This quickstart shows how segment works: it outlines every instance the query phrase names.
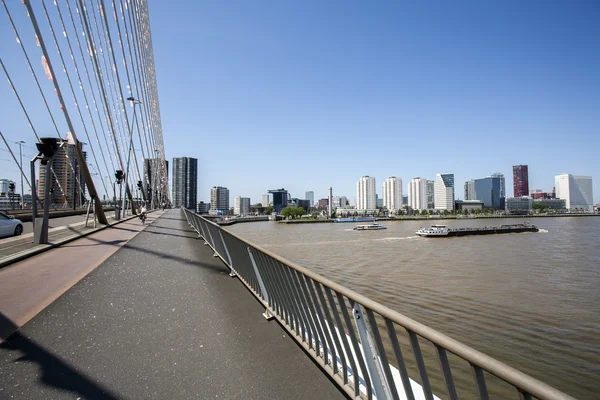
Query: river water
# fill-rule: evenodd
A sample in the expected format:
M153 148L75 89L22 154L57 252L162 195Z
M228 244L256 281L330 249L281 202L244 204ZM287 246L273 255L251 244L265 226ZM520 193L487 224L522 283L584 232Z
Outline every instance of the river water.
M596 217L535 218L540 233L529 233L449 238L420 238L413 234L419 227L428 225L427 221L385 221L388 230L353 232L351 223L286 225L272 222L241 223L226 228L262 247L295 262L481 351L578 398L600 399L600 218ZM442 221L450 227L478 226L522 223L523 219L470 219Z

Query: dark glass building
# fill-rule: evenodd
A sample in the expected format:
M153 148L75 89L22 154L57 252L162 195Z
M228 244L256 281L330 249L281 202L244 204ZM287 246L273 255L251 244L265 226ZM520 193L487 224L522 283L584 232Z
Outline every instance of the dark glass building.
M529 195L528 175L528 165L518 165L513 167L513 179L514 197L520 197Z
M197 206L197 159L189 157L173 158L173 203L174 207L184 207L191 210L195 210Z
M483 202L483 207L499 210L504 209L505 205L505 198L501 196L502 190L502 181L500 177L488 177L480 179L474 179L474 185L475 199Z
M272 194L273 202L272 200L273 206L273 211L279 214L283 208L287 207L288 203L288 192L284 188L280 188L282 189L270 190L269 189L268 193Z

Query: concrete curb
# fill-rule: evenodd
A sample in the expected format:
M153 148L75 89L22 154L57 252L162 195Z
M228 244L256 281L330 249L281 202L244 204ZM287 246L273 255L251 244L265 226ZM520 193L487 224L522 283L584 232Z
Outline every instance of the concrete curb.
M95 228L81 234L77 234L64 238L58 240L57 242L50 244L39 245L31 249L25 250L0 259L0 269L22 260L44 252L70 242L97 232L107 228L138 217L138 214L106 225ZM66 227L53 228L58 230L59 228L66 229Z

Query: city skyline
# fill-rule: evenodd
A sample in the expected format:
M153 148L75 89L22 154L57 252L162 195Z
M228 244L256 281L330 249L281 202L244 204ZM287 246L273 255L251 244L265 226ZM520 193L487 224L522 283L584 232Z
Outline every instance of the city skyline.
M597 178L594 183L594 203L600 202L600 167L596 162L600 121L600 54L596 37L600 36L597 4L496 3L438 4L434 7L423 4L350 5L333 2L325 4L284 2L271 6L237 4L233 13L219 3L194 2L177 9L156 1L150 4L154 53L167 161L182 155L199 159L198 199L206 201L212 185L227 185L235 195L249 196L255 204L266 189L284 187L297 198L314 189L316 198L326 197L328 186L354 203L355 178L369 173L381 182L389 176L400 176L405 183L417 175L432 180L439 171L453 171L459 199L463 182L499 171L510 181L512 165L529 165L529 187L551 192L555 176L564 172ZM24 161L32 158L36 141L6 79L0 79L0 115L3 133L18 158L19 147L13 143L23 140ZM53 132L48 116L32 88L31 74L15 40L2 58L39 132ZM32 55L39 53L20 2L8 5ZM5 147L0 144L0 168L4 178L20 182L18 168ZM107 173L91 164L99 194L111 196L98 180ZM10 24L0 24L0 32L7 37L14 37ZM50 106L58 115L59 107L55 98L49 95ZM32 63L40 76L45 76L38 58ZM83 137L81 123L73 118L75 131ZM198 31L194 38L181 34L192 27ZM49 93L53 84L45 78L40 82ZM65 136L67 129L59 117L59 132ZM512 197L513 185L507 182L506 197ZM72 98L64 104L75 115ZM60 65L53 50L51 54L57 70ZM309 31L297 29L300 25L312 27ZM339 18L339 9L345 10L345 18Z

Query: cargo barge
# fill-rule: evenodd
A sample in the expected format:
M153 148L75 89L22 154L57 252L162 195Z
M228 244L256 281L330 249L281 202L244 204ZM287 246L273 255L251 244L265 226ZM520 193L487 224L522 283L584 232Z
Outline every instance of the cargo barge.
M504 225L489 227L461 228L449 228L444 225L433 225L429 228L421 228L414 234L425 237L447 237L458 236L481 235L511 233L534 232L538 232L539 230L536 226L528 223L523 224L518 224Z

